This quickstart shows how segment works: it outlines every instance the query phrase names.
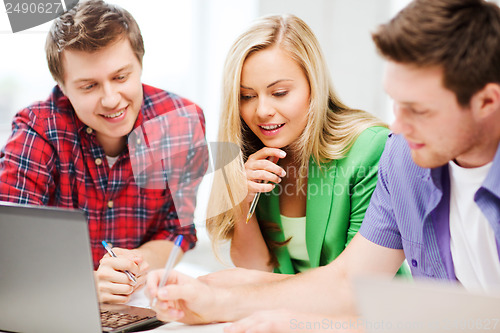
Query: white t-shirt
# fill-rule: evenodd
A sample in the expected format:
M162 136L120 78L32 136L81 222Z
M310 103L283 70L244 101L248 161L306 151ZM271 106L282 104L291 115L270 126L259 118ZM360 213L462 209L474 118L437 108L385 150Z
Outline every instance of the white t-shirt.
M283 232L286 240L287 239L291 238L287 246L287 248L295 270L299 272L303 272L311 268L306 241L306 217L288 217L281 215L281 220Z
M476 168L463 168L451 161L449 165L450 177L450 245L456 276L466 289L479 291L500 290L500 264L496 241L492 227L475 202L474 196L490 170L492 163Z
M292 259L307 261L309 260L306 243L306 217L287 217L281 214L281 221L284 235L286 239L291 238L290 242L287 245L289 254Z
M108 163L110 169L111 169L118 159L119 157L119 155L115 157L107 156L106 154L106 156Z

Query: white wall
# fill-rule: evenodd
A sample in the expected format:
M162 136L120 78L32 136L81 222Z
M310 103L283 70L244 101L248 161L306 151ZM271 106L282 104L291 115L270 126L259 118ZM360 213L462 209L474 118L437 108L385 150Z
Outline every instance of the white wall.
M318 38L326 57L337 93L341 99L350 107L363 109L372 113L385 120L388 118L388 108L380 82L382 70L382 61L377 55L371 39L370 33L376 26L389 18L391 1L383 0L311 0L307 1L299 0L260 0L259 12L263 14L270 13L292 13L303 19L312 29Z

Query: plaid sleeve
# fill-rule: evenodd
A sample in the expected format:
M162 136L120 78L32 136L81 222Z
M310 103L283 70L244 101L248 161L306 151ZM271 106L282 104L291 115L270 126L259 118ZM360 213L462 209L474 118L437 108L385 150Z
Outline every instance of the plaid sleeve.
M13 126L13 131L6 144L0 153L0 200L24 204L45 205L49 204L50 197L55 188L54 180L50 170L52 170L55 162L53 150L50 144L46 141L26 123L22 112L14 117Z

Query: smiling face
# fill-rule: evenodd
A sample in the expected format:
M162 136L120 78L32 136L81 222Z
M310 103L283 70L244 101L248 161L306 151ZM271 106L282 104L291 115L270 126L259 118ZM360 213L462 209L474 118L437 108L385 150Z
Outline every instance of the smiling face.
M281 148L286 147L297 140L307 125L310 94L310 87L306 76L301 67L284 51L277 46L252 53L244 62L241 75L240 104L240 114L245 123L262 142L266 147Z
M70 50L64 50L62 62L64 67L64 82L60 84L63 91L70 101L78 118L84 123L95 131L97 139L103 147L106 154L112 156L118 155L126 145L126 135L131 131L136 120L142 103L143 95L142 85L140 80L142 68L131 47L128 38L123 38L96 52L91 53L82 51Z
M475 166L479 161L480 152L483 147L481 143L481 127L470 108L461 107L458 103L455 94L442 86L443 72L438 68L418 68L393 62L388 62L385 72L384 83L385 90L394 101L394 110L395 120L390 129L397 134L402 134L408 142L414 162L421 167L432 168L441 166L453 160L465 167Z

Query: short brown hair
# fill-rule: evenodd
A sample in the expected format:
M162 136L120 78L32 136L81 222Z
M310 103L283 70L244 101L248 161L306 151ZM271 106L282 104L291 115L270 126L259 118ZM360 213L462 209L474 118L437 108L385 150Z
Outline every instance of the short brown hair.
M115 5L108 4L101 0L90 0L79 3L70 10L59 17L55 19L48 34L45 47L47 60L49 69L53 77L58 83L62 83L64 75L61 54L64 49L92 52L98 51L123 37L127 37L137 58L142 66L142 59L145 51L142 36L137 23L129 12Z
M495 4L481 0L414 0L387 24L381 25L372 37L379 51L383 56L391 61L423 67L431 67L436 66L443 68L443 86L455 93L458 103L464 106L468 105L472 96L490 82L500 83L500 8Z

